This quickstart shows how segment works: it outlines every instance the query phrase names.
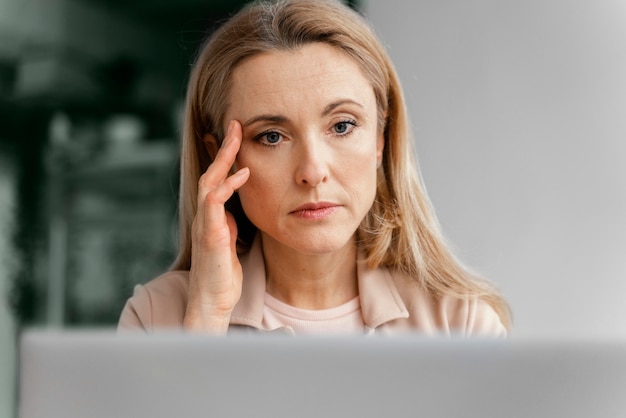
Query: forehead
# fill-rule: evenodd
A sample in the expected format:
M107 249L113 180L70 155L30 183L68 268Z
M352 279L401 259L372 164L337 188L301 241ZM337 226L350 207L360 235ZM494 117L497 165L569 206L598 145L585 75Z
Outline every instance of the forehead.
M256 55L246 60L237 66L233 73L228 112L228 119L238 118L258 110L269 111L302 110L303 104L309 109L325 106L335 100L348 98L368 107L375 106L375 98L371 84L355 61L341 50L322 43L313 43L294 50L275 50Z

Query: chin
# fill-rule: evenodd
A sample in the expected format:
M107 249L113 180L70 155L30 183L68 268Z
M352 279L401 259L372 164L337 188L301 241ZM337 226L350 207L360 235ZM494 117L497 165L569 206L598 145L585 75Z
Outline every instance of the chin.
M337 244L333 242L322 242L320 243L315 243L310 245L302 246L302 248L295 249L304 254L317 255L321 255L328 254L336 252L345 248L348 242L344 242L340 244Z
M303 254L316 255L321 255L328 254L343 250L355 243L355 233L340 234L322 233L309 234L305 232L294 236L284 237L287 239L273 239L279 242L283 245Z

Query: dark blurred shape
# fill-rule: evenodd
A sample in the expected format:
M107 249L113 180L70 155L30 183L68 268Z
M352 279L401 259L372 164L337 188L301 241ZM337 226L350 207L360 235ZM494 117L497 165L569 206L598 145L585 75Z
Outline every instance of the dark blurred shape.
M32 109L27 112L20 112L13 117L4 136L14 140L17 174L16 198L14 215L15 221L12 240L17 258L17 269L11 273L12 279L8 297L10 305L13 309L18 325L34 323L45 301L45 291L38 280L39 275L37 270L38 258L41 253L41 238L46 232L42 229L43 183L44 174L42 161L43 144L45 140L48 115L46 111ZM22 138L25 132L28 136L28 142Z
M138 62L129 56L121 55L114 58L102 66L100 75L101 85L106 92L107 96L113 99L112 105L122 105L130 99L134 87L140 74L140 70Z
M19 104L31 107L47 107L51 108L68 103L94 103L101 99L102 89L93 73L93 61L83 53L60 46L31 45L24 48L17 70L16 81L14 95Z
M7 97L12 95L17 73L15 61L6 59L2 59L0 56L0 97Z
M134 21L162 32L177 33L183 31L205 32L215 21L220 20L235 12L250 0L178 0L174 1L168 0L81 0L116 12Z

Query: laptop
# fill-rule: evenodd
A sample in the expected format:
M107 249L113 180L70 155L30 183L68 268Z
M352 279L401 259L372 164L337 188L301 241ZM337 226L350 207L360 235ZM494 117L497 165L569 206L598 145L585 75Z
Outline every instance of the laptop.
M69 332L29 331L21 336L20 347L19 416L25 418L60 417L186 417L573 417L626 417L626 341L540 341L461 339L434 339L411 335L392 337L333 337L237 336L222 338L164 334L151 336L80 331Z

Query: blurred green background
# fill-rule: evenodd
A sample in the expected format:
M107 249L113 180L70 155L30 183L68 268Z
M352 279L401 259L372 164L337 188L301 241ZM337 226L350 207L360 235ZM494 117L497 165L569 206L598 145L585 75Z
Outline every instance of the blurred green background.
M246 0L0 0L0 373L0 417L14 416L16 401L16 339L23 327L114 327L124 303L135 284L145 282L167 269L175 257L179 124L187 77L199 44L222 21L245 4Z

